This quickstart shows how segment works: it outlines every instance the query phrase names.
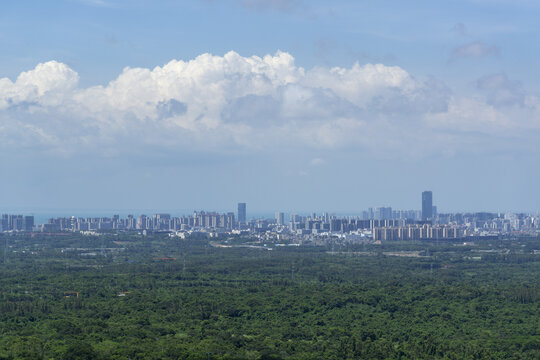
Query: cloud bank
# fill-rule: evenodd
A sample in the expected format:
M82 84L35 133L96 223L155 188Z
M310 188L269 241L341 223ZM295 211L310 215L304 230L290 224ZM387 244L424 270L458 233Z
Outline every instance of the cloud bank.
M421 157L431 153L451 156L457 152L493 150L484 136L496 136L510 147L522 148L528 141L516 141L516 137L525 134L532 144L538 140L540 100L523 92L519 84L500 74L478 80L479 97L461 98L436 79L419 79L399 67L380 64L354 64L350 67L318 67L307 69L297 66L292 55L279 51L273 55L244 57L232 51L222 56L203 54L189 61L173 60L163 66L152 69L140 68L125 68L119 76L106 85L82 88L78 85L79 75L67 65L54 61L39 64L34 69L21 73L14 81L0 77L0 151L39 152L62 156L85 154L112 156L156 151L162 153L181 154L185 151L210 153L267 152L286 150L358 151L363 154L387 157Z

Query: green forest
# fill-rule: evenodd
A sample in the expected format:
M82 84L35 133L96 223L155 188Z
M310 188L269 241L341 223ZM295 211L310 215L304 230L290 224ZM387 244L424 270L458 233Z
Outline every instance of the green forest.
M0 359L540 359L540 255L533 251L540 249L539 238L477 240L474 244L417 242L370 244L343 244L333 241L326 246L306 246L216 247L216 242L242 245L245 239L172 238L165 234L140 235L135 233L84 236L77 234L0 234L0 245L4 248L0 272Z

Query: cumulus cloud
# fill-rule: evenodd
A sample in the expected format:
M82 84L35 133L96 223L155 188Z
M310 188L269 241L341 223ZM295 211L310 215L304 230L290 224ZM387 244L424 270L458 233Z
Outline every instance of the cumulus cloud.
M477 41L467 44L458 47L453 50L450 57L450 61L455 61L459 59L464 59L469 58L476 59L485 57L490 56L496 56L500 53L499 48L495 46L486 44L482 42Z
M34 69L20 74L14 83L5 78L0 79L0 110L4 109L13 104L30 103L37 103L43 105L60 105L64 97L77 86L79 78L78 74L66 65L55 61L51 61L46 63L40 64Z
M457 132L471 140L480 134L516 135L525 128L536 129L540 102L529 96L520 98L523 114L516 114L497 107L500 102L509 100L499 93L506 89L521 90L520 86L501 75L483 78L478 81L478 91L499 94L490 100L459 98L437 79L418 79L401 67L378 64L354 64L350 67L320 67L305 69L296 65L292 55L279 51L273 55L244 57L232 51L222 56L204 54L188 61L176 60L154 68L125 68L119 76L106 85L83 88L78 85L79 75L65 64L53 61L37 65L34 69L22 73L14 80L0 78L0 149L48 152L65 156L86 153L114 156L152 151L180 154L186 151L212 153L272 151L276 149L351 150L382 156L422 156L427 147L432 152L443 146L448 150L459 145L452 136ZM526 115L527 121L516 122Z
M466 99L454 99L450 103L448 111L443 113L431 114L426 117L427 122L432 126L440 129L444 129L462 133L469 132L489 134L499 134L512 128L513 124L504 114L488 104L478 100L465 98Z

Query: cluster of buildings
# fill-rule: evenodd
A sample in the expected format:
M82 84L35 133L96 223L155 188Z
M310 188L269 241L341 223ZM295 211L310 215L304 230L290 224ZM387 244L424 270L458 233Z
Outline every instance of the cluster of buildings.
M455 239L473 236L495 236L515 232L540 233L540 215L507 213L503 214L486 212L441 214L437 214L437 207L433 205L433 195L431 191L423 191L421 200L422 210L394 210L390 207L371 208L362 212L360 216L338 216L328 213L304 215L292 214L286 218L284 212L276 212L275 218L247 219L246 203L239 203L236 214L232 212L225 213L197 211L190 215L177 217L162 213L149 216L144 215L121 217L117 215L110 217L69 217L51 218L44 224L35 226L33 216L13 215L2 215L0 231L41 231L45 232L66 231L109 231L120 230L152 232L164 231L184 236L193 232L200 232L212 234L240 232L251 234L257 237L274 238L290 238L312 236L334 236L344 234L377 240Z
M457 226L423 224L424 225L415 224L413 225L395 227L378 227L373 229L373 240L378 241L415 240L440 239L457 239L476 235L476 233L472 230L461 228Z
M32 231L34 227L34 216L15 215L9 214L2 214L0 224L0 232L5 231Z
M123 218L116 214L111 217L64 217L50 218L45 224L34 226L34 216L12 215L2 215L2 223L0 223L0 231L40 231L45 232L68 231L78 231L82 232L91 231L116 230L174 231L186 231L196 229L210 229L222 231L231 231L235 229L247 229L246 216L246 203L238 203L238 217L232 212L224 213L197 211L188 216L174 217L169 214L140 215L136 217L132 215Z
M126 230L163 231L185 231L195 229L212 229L224 231L229 231L241 227L243 224L237 221L234 213L220 213L214 212L196 211L192 215L177 217L162 213L149 216L140 214L137 218L132 215L122 218L118 214L111 217L86 218L76 217L65 217L49 219L47 223L42 225L40 230L49 232L56 231L87 231L110 230Z

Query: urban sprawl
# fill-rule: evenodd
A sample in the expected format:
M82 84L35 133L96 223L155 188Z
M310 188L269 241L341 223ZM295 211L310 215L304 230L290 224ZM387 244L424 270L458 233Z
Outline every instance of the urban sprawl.
M465 239L480 237L495 237L513 235L538 235L540 231L540 215L520 213L492 213L488 212L468 213L437 213L437 208L433 204L431 191L424 191L422 195L422 210L397 211L389 207L370 208L359 216L349 216L341 217L328 213L304 215L291 214L286 221L284 212L276 212L275 217L270 219L263 218L247 220L247 203L239 203L236 214L232 212L224 213L197 211L188 216L173 217L169 214L140 215L136 217L132 215L122 218L118 215L110 217L62 217L49 219L47 223L35 225L33 216L3 214L0 223L0 232L54 232L63 231L80 232L84 234L97 234L108 231L138 231L145 235L149 232L169 232L170 236L186 237L195 234L211 237L228 234L249 235L266 241L287 242L295 244L316 244L329 238L337 238L348 241L385 241L408 240Z

